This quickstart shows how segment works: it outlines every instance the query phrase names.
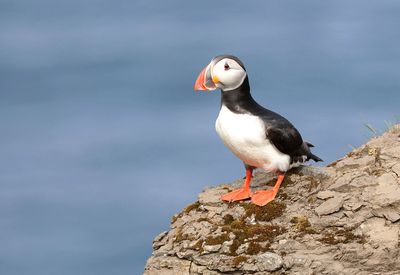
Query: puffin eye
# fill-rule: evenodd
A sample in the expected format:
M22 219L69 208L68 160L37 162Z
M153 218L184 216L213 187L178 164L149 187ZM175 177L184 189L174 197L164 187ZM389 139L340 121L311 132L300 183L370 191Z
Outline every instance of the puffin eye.
M230 68L228 64L226 63L225 62L224 68L225 70L229 70Z

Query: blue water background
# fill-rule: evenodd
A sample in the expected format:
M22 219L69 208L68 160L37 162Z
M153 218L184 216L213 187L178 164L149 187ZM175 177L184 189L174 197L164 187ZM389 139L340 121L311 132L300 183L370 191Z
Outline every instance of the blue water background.
M169 227L169 217L192 201L205 186L231 181L244 175L243 164L224 147L215 132L213 125L219 109L219 93L195 93L192 89L195 78L213 56L223 53L235 54L243 60L249 74L253 95L259 103L284 115L295 124L305 139L316 145L315 153L329 163L367 140L371 133L362 124L369 123L382 130L385 120L395 121L400 114L400 3L396 1L146 1L0 0L0 274L141 274L154 236Z

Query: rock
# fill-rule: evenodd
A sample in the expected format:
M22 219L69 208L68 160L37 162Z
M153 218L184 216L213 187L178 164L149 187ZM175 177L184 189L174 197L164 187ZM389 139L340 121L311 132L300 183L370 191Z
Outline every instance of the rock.
M255 265L257 266L257 270L260 271L271 271L269 272L275 271L281 268L283 264L283 260L281 256L277 254L269 252L267 252L258 256L255 260L256 260Z
M206 252L210 253L219 251L222 245L220 244L216 245L207 245L203 246L204 253L205 252Z
M236 254L240 255L245 254L249 247L249 243L247 243L249 242L245 243L239 246L240 247L236 250Z
M337 191L346 190L347 187L351 181L351 180L355 178L355 174L350 172L340 176L335 179L334 184L333 184L330 186L329 187L330 190L335 190Z
M372 242L379 245L379 247L384 248L398 248L399 234L399 230L398 226L387 226L384 219L380 218L371 218L363 224L360 227L364 234L368 234Z
M212 188L208 188L201 193L199 195L199 202L203 205L211 205L209 206L217 205L219 204L220 196L226 192L224 189L220 189L216 190Z
M167 234L168 232L166 231L161 232L158 236L157 235L153 241L153 249L155 250L162 246L166 244L166 240L164 238Z
M194 263L193 262L190 271L191 274L195 274L210 275L216 275L220 274L219 272L215 271L208 270L205 266L197 265Z
M395 164L392 168L391 168L393 172L398 176L396 177L400 177L400 163Z
M399 219L400 221L400 216L397 212L393 211L387 211L386 213L386 210L383 214L385 218L389 220L394 223L398 221Z
M326 167L300 167L288 172L276 199L263 207L255 206L247 201L228 203L220 201L221 195L241 186L244 179L239 179L232 184L224 184L206 189L200 193L198 201L186 207L172 218L171 229L161 233L154 239L152 256L147 260L144 275L163 274L215 275L228 273L233 275L250 274L258 275L265 274L397 274L400 269L399 227L400 211L400 125L380 137L374 138L364 145L352 151L348 155ZM252 184L253 190L269 188L276 178L274 173L256 172Z
M329 199L316 208L315 209L316 212L319 216L324 215L332 214L333 213L339 211L339 210L343 205L344 200L341 198L336 197L334 198Z
M173 257L160 256L156 258L149 258L146 264L146 269L143 275L165 275L186 274L190 274L190 270L191 262L187 260L184 260Z
M292 268L294 264L294 259L293 257L289 255L290 256L285 256L283 259L283 265L284 269L288 269L287 270Z
M286 240L280 240L278 243L278 250L283 252L288 253L298 250L300 250L304 249L304 245L301 243L295 240L290 239L288 240L284 239Z
M222 245L221 249L221 253L225 254L229 254L230 252L230 247L232 246L233 242L233 240L229 240L231 241L225 241Z
M396 221L400 220L400 216L398 212L395 210L391 208L387 208L383 209L376 209L372 211L373 214L378 217L383 217L392 222L398 222Z
M386 173L382 175L377 179L378 184L376 186L372 186L364 189L362 193L362 196L364 200L369 202L377 208L380 207L386 207L391 205L400 203L400 187L398 183L399 179L391 173Z
M336 192L328 190L323 190L325 191L321 191L317 193L317 198L325 200L329 198L333 198L335 196Z
M343 206L344 209L348 211L356 211L360 209L363 205L363 203L359 201L354 199L355 198L351 198L350 200L345 202Z

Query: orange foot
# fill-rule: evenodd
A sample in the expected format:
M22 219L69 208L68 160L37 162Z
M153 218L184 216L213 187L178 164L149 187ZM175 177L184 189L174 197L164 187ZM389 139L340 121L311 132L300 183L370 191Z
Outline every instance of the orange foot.
M247 199L251 197L251 192L249 188L243 188L232 191L226 194L221 197L221 200L228 201L238 201Z
M252 204L253 203L257 205L262 206L263 206L270 202L275 198L281 184L283 180L285 175L284 174L280 172L278 175L277 180L274 186L271 190L263 190L255 192L251 197Z
M272 201L275 197L277 193L277 189L275 192L272 188L272 190L263 190L255 192L251 197L251 202L257 205L262 206L263 206Z

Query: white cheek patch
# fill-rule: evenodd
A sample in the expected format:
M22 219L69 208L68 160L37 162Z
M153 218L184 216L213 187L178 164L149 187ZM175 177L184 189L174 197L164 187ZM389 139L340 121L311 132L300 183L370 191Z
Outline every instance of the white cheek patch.
M216 83L216 86L226 91L232 90L238 88L243 82L246 76L246 72L236 61L229 59L223 59L217 63L213 68L212 72L213 76L217 76L220 82L221 83ZM225 64L227 64L231 67L228 69L224 68Z
M228 73L221 75L220 79L219 77L221 83L223 84L222 86L224 87L224 91L227 91L235 89L239 87L243 82L246 76L247 75L243 72L245 71L241 71L234 69L230 69Z

